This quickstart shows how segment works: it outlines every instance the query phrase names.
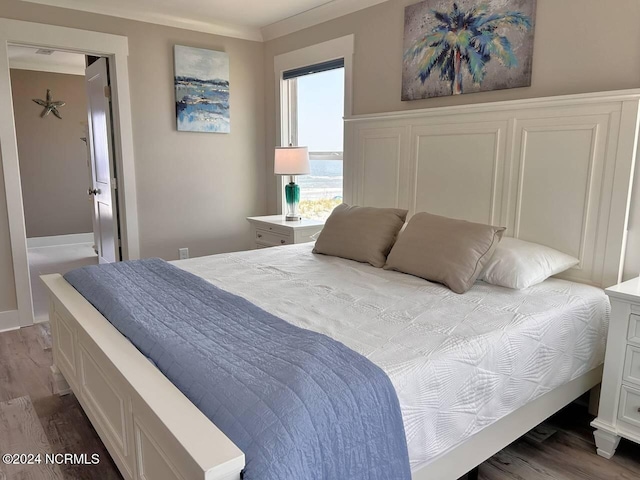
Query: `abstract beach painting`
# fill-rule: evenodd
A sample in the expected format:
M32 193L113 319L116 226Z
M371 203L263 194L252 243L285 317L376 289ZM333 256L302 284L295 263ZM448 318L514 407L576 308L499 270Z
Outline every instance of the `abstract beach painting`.
M229 90L229 58L228 53L204 49L175 45L174 50L177 129L180 131L230 133Z
M409 100L501 89L530 86L531 81L536 0L428 0L406 7L405 18L402 100Z

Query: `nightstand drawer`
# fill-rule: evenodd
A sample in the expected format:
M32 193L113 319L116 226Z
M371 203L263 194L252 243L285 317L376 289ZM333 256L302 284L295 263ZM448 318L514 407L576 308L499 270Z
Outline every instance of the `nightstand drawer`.
M256 230L255 241L258 243L266 245L273 246L289 244L293 244L293 238L289 235L284 235L270 231L259 229Z
M640 348L638 347L629 345L626 350L623 380L627 382L632 383L640 387Z
M640 315L631 314L629 318L628 340L637 344L640 345Z
M619 419L629 424L640 427L640 391L622 384L618 416Z
M297 221L287 221L283 215L271 215L273 216L251 217L247 218L251 226L251 232L253 249L303 243L315 240L311 236L322 230L324 223L316 220L304 219Z
M283 226L279 225L273 225L266 223L259 223L255 225L256 230L264 231L274 233L281 235L286 236L290 235L291 231L288 227Z

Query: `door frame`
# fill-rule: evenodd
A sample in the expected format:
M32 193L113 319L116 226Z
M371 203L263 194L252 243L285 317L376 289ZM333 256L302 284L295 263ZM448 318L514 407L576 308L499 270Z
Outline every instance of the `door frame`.
M137 259L140 255L133 139L128 63L128 37L70 28L0 18L0 149L6 194L9 228L18 312L17 327L31 325L34 320L33 303L27 254L26 234L11 87L11 82L8 55L8 46L14 44L44 47L91 55L104 56L109 58L115 145L114 154L118 174L117 185L123 259ZM8 324L3 328L12 328Z

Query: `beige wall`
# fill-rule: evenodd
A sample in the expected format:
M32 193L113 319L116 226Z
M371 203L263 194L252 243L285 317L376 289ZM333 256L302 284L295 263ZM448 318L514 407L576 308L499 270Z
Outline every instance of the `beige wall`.
M416 0L391 0L370 8L267 42L265 67L267 102L267 118L271 118L274 107L274 85L273 56L349 34L355 34L353 114L362 114L525 98L640 87L640 55L634 55L633 46L640 45L640 3L636 0L617 0L613 3L599 0L538 0L535 36L532 83L531 87L406 102L401 101L401 81L403 46L404 8ZM270 124L267 139L274 138Z
M538 0L532 87L404 103L400 101L403 17L404 7L414 0L395 0L262 44L11 0L1 0L0 17L10 18L124 35L129 38L130 54L129 58L142 256L177 257L177 247L190 247L192 256L248 248L248 228L243 216L275 211L276 199L275 177L271 173L273 148L275 144L275 111L273 59L275 55L349 34L355 34L353 114L367 113L564 94L640 87L640 56L634 47L640 44L640 2L633 0L606 2L599 0ZM172 75L172 48L175 43L228 51L231 61L231 103L232 133L228 135L176 132ZM7 278L12 278L4 192L0 185L0 311L16 308L13 287ZM640 251L640 237L635 226L630 238L635 251ZM640 226L640 207L634 210L634 225ZM634 258L640 271L639 252Z
M355 34L353 85L353 114L363 114L567 94L634 88L640 87L640 55L636 46L640 45L640 2L636 0L617 0L613 2L598 0L538 0L534 50L532 87L405 102L400 101L403 47L404 8L417 0L392 0L385 3L270 41L266 43L265 60L267 139L267 170L272 171L272 152L275 145L275 101L274 56L349 34ZM630 234L627 276L640 273L640 192L634 198L632 221L633 228ZM270 180L268 194L269 211L276 212L276 180ZM640 167L636 183L640 189Z
M86 192L90 182L87 147L81 138L86 136L87 120L87 103L83 76L11 69L12 94L17 137L27 238L92 232L92 203ZM35 98L44 99L48 88L52 91L53 99L67 102L59 110L63 118L59 119L50 114L44 118L39 118L43 108L31 100Z
M140 231L141 253L145 257L158 256L170 259L178 258L178 247L189 247L192 256L249 248L249 229L245 216L265 213L264 86L264 44L240 40L23 2L16 0L1 0L0 17L71 27L127 36L129 40L129 62ZM231 108L231 135L176 132L173 82L173 44L179 44L225 51L230 54ZM3 191L0 197L0 276L12 268L6 220L6 205ZM0 311L16 309L12 282L0 277Z

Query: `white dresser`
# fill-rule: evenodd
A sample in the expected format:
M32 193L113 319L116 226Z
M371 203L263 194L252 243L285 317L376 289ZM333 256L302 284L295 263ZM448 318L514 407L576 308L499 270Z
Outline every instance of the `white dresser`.
M640 443L640 278L636 278L607 289L606 290L612 306L598 416L590 425L597 429L594 433L598 454L606 458L611 458L614 454L621 437Z
M297 221L286 221L284 215L276 215L272 216L248 217L247 219L251 225L251 236L254 248L263 248L282 245L304 243L314 241L312 237L323 229L324 222L314 220L304 219Z

